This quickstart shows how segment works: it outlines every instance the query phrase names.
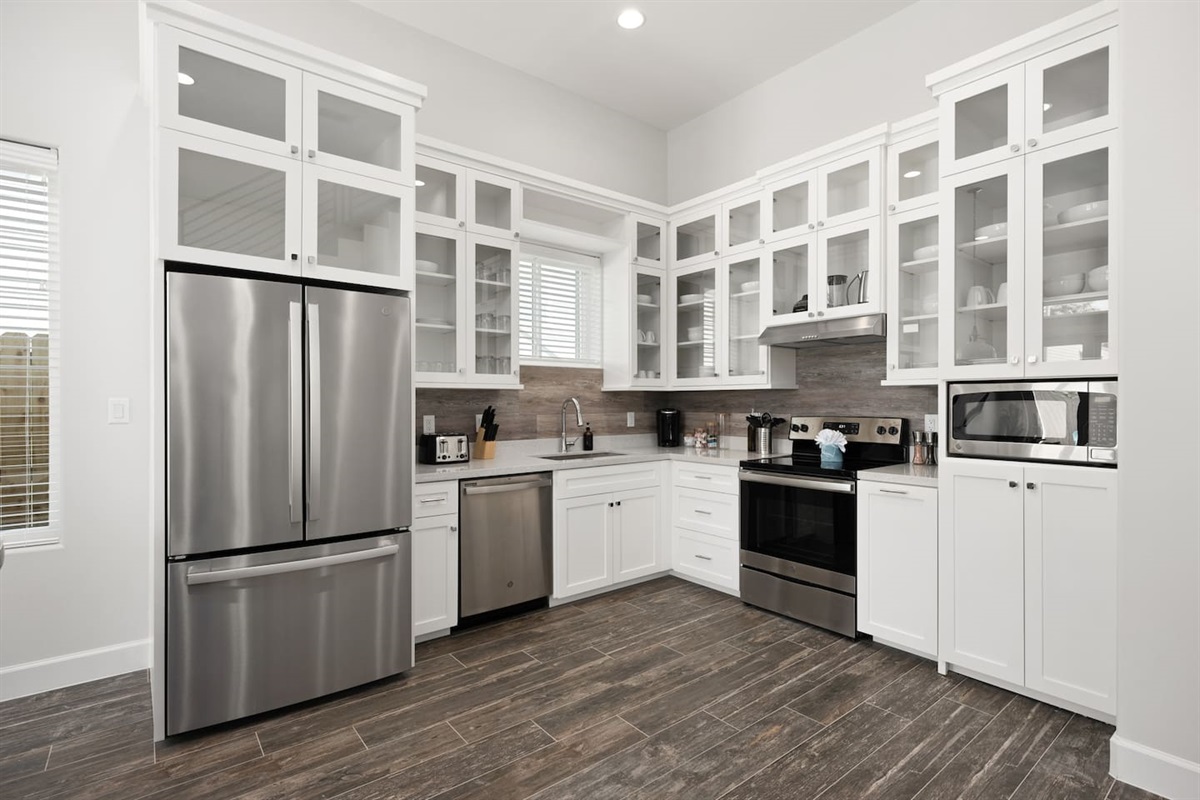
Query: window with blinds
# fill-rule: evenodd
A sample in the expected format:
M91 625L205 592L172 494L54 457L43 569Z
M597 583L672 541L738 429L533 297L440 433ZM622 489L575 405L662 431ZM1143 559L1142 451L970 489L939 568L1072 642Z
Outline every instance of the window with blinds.
M519 298L519 350L521 362L595 367L601 364L601 262L595 257L561 252L534 246L523 246L519 263L518 282Z
M58 538L61 498L59 488L59 372L58 351L59 329L57 249L57 151L0 140L0 534L8 545L55 542Z

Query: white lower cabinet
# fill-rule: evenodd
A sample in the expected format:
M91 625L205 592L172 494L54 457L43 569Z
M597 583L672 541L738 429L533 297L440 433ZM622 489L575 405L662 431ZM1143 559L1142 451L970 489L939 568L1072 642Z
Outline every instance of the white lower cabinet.
M666 568L663 557L664 510L662 484L662 464L654 464L560 471L555 473L554 528L554 598L567 598L662 571Z
M885 643L898 645L931 658L937 658L937 564L938 496L936 488L863 481L858 482L857 601L858 629Z
M739 592L739 498L738 469L734 467L672 463L672 569L683 576L735 594Z
M413 635L417 637L449 631L458 621L459 530L458 525L458 482L450 481L417 485L414 491L414 519L411 527L412 547L412 603Z
M1020 464L970 462L940 466L940 660L1106 715L1115 714L1116 636L1116 471L1085 467L1024 466Z

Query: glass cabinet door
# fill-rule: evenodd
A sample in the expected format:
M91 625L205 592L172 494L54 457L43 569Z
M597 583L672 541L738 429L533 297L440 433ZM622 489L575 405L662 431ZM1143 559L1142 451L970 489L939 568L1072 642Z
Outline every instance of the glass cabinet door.
M720 208L695 212L673 224L673 240L674 244L673 267L687 267L719 256L717 226Z
M413 235L411 213L403 213L404 208L413 202L413 190L409 187L315 165L304 165L304 275L308 277L401 289L413 289L412 264Z
M520 237L517 229L521 214L521 197L520 186L516 181L473 170L467 170L467 229L471 232L513 239Z
M666 318L662 311L665 288L664 272L656 270L634 269L634 301L636 330L633 345L635 355L632 380L635 384L664 385L666 380L663 355L663 344L666 331L665 326Z
M414 315L415 335L413 359L418 383L434 383L455 380L465 373L465 337L460 336L464 307L462 291L464 238L462 233L418 222L415 239L416 268L415 272Z
M166 129L161 132L161 152L164 193L159 236L162 258L295 276L300 276L301 230L301 162L292 159Z
M631 246L634 265L665 267L666 256L665 249L666 238L665 234L666 226L665 221L634 215L630 215L631 235Z
M726 374L729 379L750 378L757 382L761 380L765 367L764 360L766 347L760 346L758 339L763 327L762 298L765 294L762 290L762 259L757 256L725 260L724 267L726 290L726 326L727 357Z
M853 316L880 310L879 223L876 218L865 222L841 226L831 231L822 231L818 236L817 317L829 317Z
M341 83L307 73L304 77L304 149L307 162L412 186L414 182L414 110L411 106Z
M928 380L937 382L939 313L938 256L938 210L935 206L916 209L890 216L888 220L888 244L889 278L888 379Z
M1024 160L1018 159L964 173L943 188L941 206L945 223L941 226L939 251L941 284L939 312L952 323L942 336L941 363L956 377L1008 376L1021 373L1022 324L1024 279L1023 219L1024 195Z
M301 71L269 59L164 25L159 27L158 83L160 123L165 126L280 155L299 158L301 144Z
M1016 66L946 93L940 99L940 137L945 158L942 164L943 174L952 174L972 169L1023 153L1024 66Z
M940 145L936 131L888 147L888 178L887 183L888 201L887 210L890 215L938 203L939 173L938 157Z
M764 287L769 290L769 305L765 321L767 325L793 322L816 317L817 305L814 291L816 271L815 233L782 240L768 247L767 254L770 274Z
M1087 38L1030 61L1026 65L1026 147L1029 152L1113 128L1117 124L1114 103L1116 33L1114 29Z
M816 230L816 203L814 192L817 177L813 171L778 181L766 187L764 192L763 207L766 220L764 231L766 241L775 241Z
M762 233L761 194L757 192L752 196L744 198L725 204L722 211L722 218L724 222L724 242L725 254L729 255L757 248L763 242Z
M452 228L464 229L466 200L465 181L465 169L447 162L422 157L417 160L415 186L415 216L417 221Z
M517 308L517 294L514 290L518 267L515 248L511 242L490 237L468 236L468 264L472 264L474 289L468 294L471 301L468 311L473 317L473 335L470 339L469 357L475 378L486 382L507 383L516 382L518 352L514 342L518 327Z
M680 382L710 382L717 377L717 264L673 275L675 308L675 379Z
M1055 375L1115 374L1115 359L1112 350L1112 259L1117 250L1110 248L1113 216L1110 206L1121 194L1113 190L1115 133L1110 131L1033 154L1026 160L1027 192L1032 201L1027 206L1028 267L1026 291L1025 338L1025 373Z
M844 158L821 167L818 171L818 196L817 229L823 229L878 216L880 207L879 189L881 182L879 178L881 157L880 149L876 147L865 152Z

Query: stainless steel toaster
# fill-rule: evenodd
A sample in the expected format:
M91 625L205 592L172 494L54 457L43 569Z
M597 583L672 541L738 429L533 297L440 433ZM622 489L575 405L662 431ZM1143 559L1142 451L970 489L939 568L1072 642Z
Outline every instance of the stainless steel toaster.
M418 449L418 462L425 464L439 464L469 461L468 435L461 433L447 433L443 434L422 434L419 440Z

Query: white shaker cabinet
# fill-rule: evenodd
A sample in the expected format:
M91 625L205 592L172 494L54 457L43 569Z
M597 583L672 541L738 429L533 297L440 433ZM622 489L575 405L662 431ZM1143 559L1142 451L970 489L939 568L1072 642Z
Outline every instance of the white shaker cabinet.
M458 483L453 481L417 484L414 490L414 519L411 527L413 579L412 585L413 599L413 635L419 637L448 632L458 621L459 532L458 527Z
M520 239L518 225L522 217L522 193L520 183L515 180L468 168L465 176L467 188L466 209L467 214L466 227L468 232L510 240Z
M446 161L425 156L417 156L415 170L415 220L419 223L464 230L466 226L466 168Z
M613 556L611 495L602 494L554 500L554 597L564 598L606 587L613 583Z
M413 106L317 75L305 73L303 79L304 100L303 105L304 154L306 163L338 169L382 181L401 184L410 187L414 186L415 110Z
M895 644L933 658L937 658L937 624L938 497L936 488L873 482L860 480L858 484L857 612L858 629L885 643Z

